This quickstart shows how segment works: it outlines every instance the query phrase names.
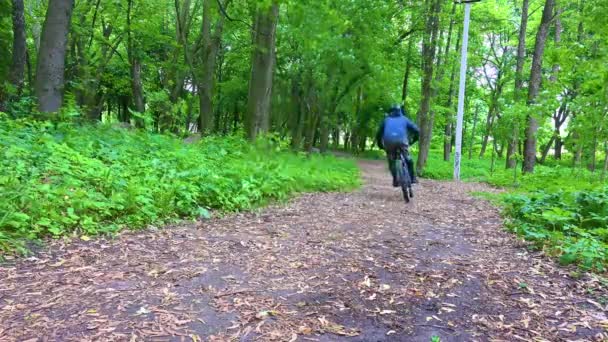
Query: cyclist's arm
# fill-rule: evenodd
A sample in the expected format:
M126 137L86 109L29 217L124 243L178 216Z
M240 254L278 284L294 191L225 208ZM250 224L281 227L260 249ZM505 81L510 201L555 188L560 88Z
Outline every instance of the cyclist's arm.
M407 128L407 129L410 134L411 145L418 141L420 132L418 127L413 123L410 121L408 121Z

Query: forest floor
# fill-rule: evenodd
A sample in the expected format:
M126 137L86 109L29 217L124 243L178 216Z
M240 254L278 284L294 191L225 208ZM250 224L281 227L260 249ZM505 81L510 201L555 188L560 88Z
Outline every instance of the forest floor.
M485 185L422 180L417 186L415 202L405 206L398 190L393 188L383 162L361 161L365 185L355 193L305 194L287 203L251 213L244 213L187 225L122 234L116 239L52 243L32 257L0 266L0 341L356 341L438 341L502 340L511 341L608 340L607 293L605 279L589 274L576 275L576 269L558 267L551 259L527 250L525 245L503 229L498 211L490 203L469 194L475 191L497 191Z

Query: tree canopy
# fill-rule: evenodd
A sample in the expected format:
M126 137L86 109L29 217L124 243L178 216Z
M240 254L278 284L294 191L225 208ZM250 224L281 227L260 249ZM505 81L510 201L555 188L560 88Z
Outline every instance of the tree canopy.
M407 1L211 0L123 0L1 0L0 36L2 60L13 62L0 64L1 108L14 118L25 116L95 122L123 122L154 131L176 133L229 134L243 130L250 138L271 131L290 139L294 149L341 148L359 152L371 147L375 129L390 103L402 103L409 115L417 121L422 131L418 165L419 173L423 173L429 151L443 148L446 161L452 150L463 14L463 6L444 0ZM469 50L464 145L481 157L489 151L507 159L506 167L514 167L521 159L525 171L532 172L536 163L571 156L574 164L596 169L597 160L608 140L606 121L608 93L608 66L606 62L608 25L601 15L608 9L606 1L542 0L487 0L473 4Z

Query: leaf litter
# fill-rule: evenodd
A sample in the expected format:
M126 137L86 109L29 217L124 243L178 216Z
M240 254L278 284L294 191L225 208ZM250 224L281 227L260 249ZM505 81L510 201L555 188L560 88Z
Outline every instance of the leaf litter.
M498 211L485 201L468 195L472 191L496 191L482 184L423 181L416 189L417 198L407 207L390 184L383 162L361 162L365 186L355 193L305 194L284 205L164 229L125 233L114 239L81 239L70 243L56 240L34 257L0 265L0 341L304 341L427 341L435 335L443 340L601 341L608 339L607 294L605 275L581 274L571 278L572 269L560 267L541 253L528 252L525 244L503 230Z

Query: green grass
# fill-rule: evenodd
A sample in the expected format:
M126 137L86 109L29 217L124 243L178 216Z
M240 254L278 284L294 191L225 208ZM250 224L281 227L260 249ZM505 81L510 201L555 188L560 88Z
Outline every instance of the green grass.
M324 156L306 156L285 152L280 146L262 142L253 145L238 137L211 137L194 144L185 144L178 138L139 131L129 131L108 126L80 126L0 119L0 253L27 252L26 243L47 238L114 233L126 228L135 229L185 218L209 217L209 210L228 211L246 210L274 200L283 200L298 192L350 190L357 187L360 181L358 169L353 161Z

